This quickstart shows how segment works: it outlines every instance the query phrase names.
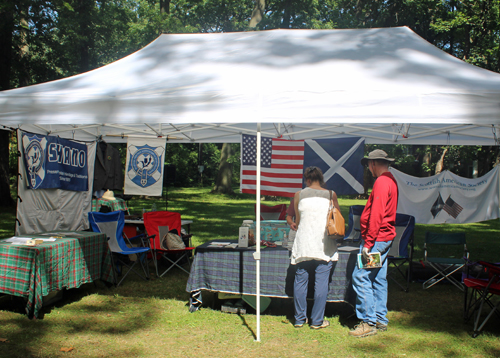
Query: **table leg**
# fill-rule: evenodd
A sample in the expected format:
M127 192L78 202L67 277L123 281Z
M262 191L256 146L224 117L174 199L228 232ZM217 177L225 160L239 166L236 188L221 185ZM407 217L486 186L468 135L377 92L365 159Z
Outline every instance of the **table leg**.
M194 291L190 293L190 305L189 310L191 313L196 311L201 307L202 303L202 295L201 290L197 290L199 291Z

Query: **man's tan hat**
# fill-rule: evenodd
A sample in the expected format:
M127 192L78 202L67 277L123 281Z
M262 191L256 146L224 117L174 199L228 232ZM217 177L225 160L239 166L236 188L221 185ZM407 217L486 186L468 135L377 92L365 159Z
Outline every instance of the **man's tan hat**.
M385 151L378 149L376 149L371 152L370 152L368 156L361 159L361 163L364 167L367 164L368 160L384 160L390 162L392 162L396 159L392 158L389 158L387 153Z
M103 194L102 198L108 200L116 200L114 196L114 193L112 191L108 190Z

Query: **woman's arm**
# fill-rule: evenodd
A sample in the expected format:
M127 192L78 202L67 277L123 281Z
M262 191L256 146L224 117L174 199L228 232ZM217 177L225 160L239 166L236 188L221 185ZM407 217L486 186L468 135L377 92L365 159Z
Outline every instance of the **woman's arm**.
M297 226L293 220L293 217L289 215L286 218L286 220L288 224L290 227L290 229L295 231L297 230Z
M297 228L298 228L300 221L300 214L298 208L298 206L300 198L300 191L299 191L295 193L294 200L295 218L295 223Z

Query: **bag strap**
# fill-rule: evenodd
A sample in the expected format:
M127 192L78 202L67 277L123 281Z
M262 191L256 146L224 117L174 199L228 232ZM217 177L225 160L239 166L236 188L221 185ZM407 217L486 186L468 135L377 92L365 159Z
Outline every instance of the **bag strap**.
M328 226L328 222L330 215L331 209L330 207L332 203L332 192L333 191L329 190L330 196L329 206L327 212L327 217L325 229L327 232Z

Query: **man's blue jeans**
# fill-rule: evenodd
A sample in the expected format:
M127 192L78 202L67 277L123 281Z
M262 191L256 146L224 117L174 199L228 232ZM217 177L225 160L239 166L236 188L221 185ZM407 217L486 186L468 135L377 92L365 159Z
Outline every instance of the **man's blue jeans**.
M359 269L357 264L352 274L353 284L353 288L357 295L356 302L356 313L358 318L362 321L375 326L377 321L382 324L388 324L387 313L387 302L388 292L387 271L388 265L387 256L393 241L388 242L375 242L370 252L380 252L381 255L382 267L375 269ZM362 240L360 250L360 254L365 242Z
M307 297L309 274L314 272L315 276L315 281L314 302L311 314L311 325L322 325L324 318L324 314L329 287L329 279L332 266L332 262L311 260L298 263L294 283L295 324L300 324L305 322L307 317Z

